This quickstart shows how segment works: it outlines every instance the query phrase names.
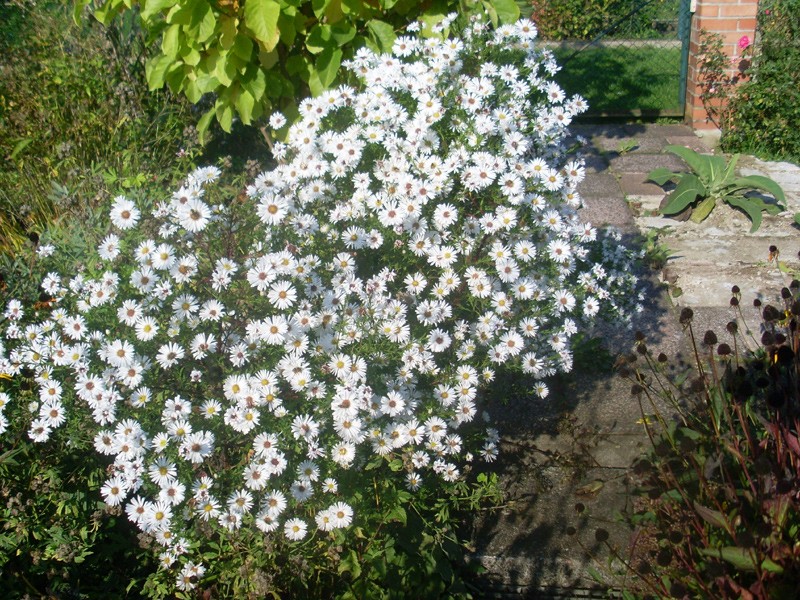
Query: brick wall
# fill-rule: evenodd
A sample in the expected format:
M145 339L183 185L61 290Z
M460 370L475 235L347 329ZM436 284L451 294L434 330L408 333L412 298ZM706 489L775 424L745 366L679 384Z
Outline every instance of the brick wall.
M694 12L692 20L687 81L685 117L686 122L696 129L710 129L715 127L708 117L700 97L698 57L699 51L699 34L702 29L720 34L724 42L724 52L732 58L740 54L738 43L742 36L748 36L752 41L755 37L758 0L695 0L693 4Z

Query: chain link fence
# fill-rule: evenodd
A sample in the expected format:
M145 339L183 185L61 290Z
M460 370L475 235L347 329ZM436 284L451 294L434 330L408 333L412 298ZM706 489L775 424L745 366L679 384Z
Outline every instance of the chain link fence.
M683 116L690 29L690 0L533 0L531 16L538 25L541 40L553 50L562 68L555 78L568 94L579 94L588 100L590 110L587 117L639 117L650 118Z

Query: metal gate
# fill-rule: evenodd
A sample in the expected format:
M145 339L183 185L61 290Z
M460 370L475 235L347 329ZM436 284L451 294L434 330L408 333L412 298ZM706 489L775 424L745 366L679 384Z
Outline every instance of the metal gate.
M690 0L617 0L613 2L585 2L588 11L603 4L603 14L592 22L601 24L584 39L552 39L564 34L549 36L547 27L540 27L540 37L554 52L561 68L555 78L568 94L579 94L588 100L589 108L588 117L645 118L682 117L684 113L691 17ZM560 0L549 0L548 11Z

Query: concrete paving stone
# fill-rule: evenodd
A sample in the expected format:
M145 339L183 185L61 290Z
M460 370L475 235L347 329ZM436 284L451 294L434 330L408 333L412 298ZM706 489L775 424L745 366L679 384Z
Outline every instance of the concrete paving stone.
M670 154L626 154L621 156L615 157L609 160L609 169L619 174L626 173L648 173L654 169L664 167L677 172L689 170L687 166L681 159L674 155Z
M622 153L660 153L664 146L664 139L652 137L648 138L635 136L629 137L610 138L599 136L593 139L594 145L599 149L612 155L612 157L622 155Z
M587 174L605 172L608 168L608 159L602 154L596 151L592 151L581 155L584 161L585 170Z
M666 143L670 145L678 145L687 147L700 153L707 153L712 152L714 146L710 141L695 135L689 135L687 136L669 136L665 138Z
M662 199L665 194L664 189L660 186L652 182L648 181L646 173L625 173L620 176L619 180L619 184L625 196L656 196L661 195Z
M581 196L585 198L592 197L606 197L621 196L621 191L618 180L607 170L599 173L587 173L585 178L578 186L578 191Z
M578 212L581 219L585 222L589 222L596 227L611 226L622 228L633 229L635 224L632 216L626 202L617 195L599 198L594 196L584 198L584 205Z

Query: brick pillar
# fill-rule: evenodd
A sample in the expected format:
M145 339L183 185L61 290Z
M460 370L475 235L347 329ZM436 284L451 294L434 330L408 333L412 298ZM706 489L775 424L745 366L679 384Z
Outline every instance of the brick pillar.
M702 29L720 34L724 43L723 51L731 58L740 54L738 42L745 34L752 41L755 37L758 0L692 0L693 11L688 66L685 114L685 121L695 129L712 129L716 126L710 121L700 98L700 77L698 61L699 49L699 34Z

